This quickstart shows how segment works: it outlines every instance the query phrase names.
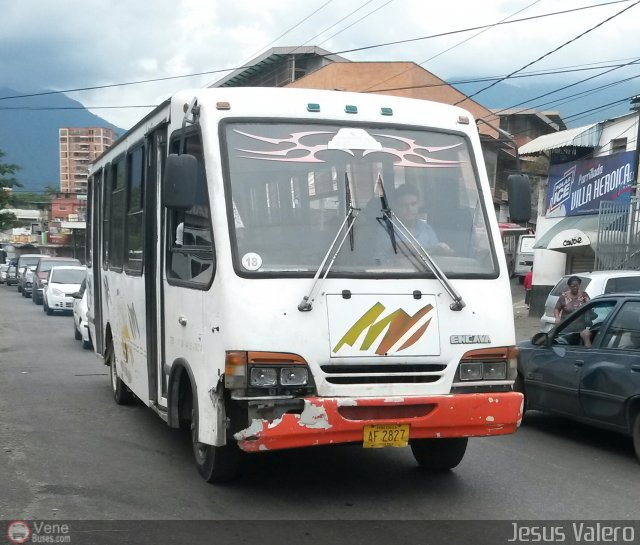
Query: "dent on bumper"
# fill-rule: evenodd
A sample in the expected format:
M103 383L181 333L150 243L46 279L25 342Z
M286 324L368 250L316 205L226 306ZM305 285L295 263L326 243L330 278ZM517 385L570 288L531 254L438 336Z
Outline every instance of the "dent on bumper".
M243 451L251 452L354 442L362 442L364 426L372 424L410 424L410 439L484 436L509 434L516 431L522 417L523 395L517 392L487 394L465 394L402 398L306 398L300 414L286 414L272 421L254 419L249 427L233 435Z

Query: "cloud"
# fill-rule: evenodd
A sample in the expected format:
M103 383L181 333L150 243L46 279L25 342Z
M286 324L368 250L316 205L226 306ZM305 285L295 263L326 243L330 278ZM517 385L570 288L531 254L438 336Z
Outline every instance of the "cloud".
M319 33L323 33L311 42L333 52L498 22L526 7L512 19L588 5L588 0L500 1L451 0L443 4L418 0L374 0L342 22L337 22L364 4L364 0L333 0L305 21L301 21L328 1L301 2L292 0L168 0L114 2L109 0L25 0L5 4L0 22L0 72L5 86L23 91L42 89L58 90L140 80L231 68L241 65L286 30L301 23L274 45L300 45ZM455 45L423 66L443 78L508 74L630 4L622 3L555 17L493 27L461 45L456 45L478 31L343 54L352 61L396 60L422 62ZM639 8L635 8L539 63L536 68L561 66L628 57L628 37L634 35ZM214 74L165 82L70 94L87 106L154 104L181 88L202 86L225 75ZM145 113L141 110L98 110L99 115L126 128Z

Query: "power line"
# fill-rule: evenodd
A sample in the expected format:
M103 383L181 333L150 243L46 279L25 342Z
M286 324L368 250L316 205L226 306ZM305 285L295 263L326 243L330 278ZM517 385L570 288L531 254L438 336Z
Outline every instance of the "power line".
M326 6L334 0L328 0L328 1L298 22L269 43L258 50L254 53L245 61L241 64L244 66L259 54L264 51L279 40L281 38L296 28L301 24L306 21L321 10ZM231 70L237 70L232 68ZM210 84L206 85L209 86Z
M376 44L329 53L318 57L325 57L395 45L425 40L477 30L493 26L523 22L590 9L627 2L631 0L614 0L609 2L554 12L508 21L491 25L484 25L403 40ZM225 68L179 75L116 83L59 90L0 97L0 101L5 100L68 93L103 89L128 86L180 79L233 71L249 67L252 65L243 65L235 68Z
M509 109L514 108L533 101L567 89L607 74L627 66L640 62L640 57L639 57L631 61L622 65L605 70L605 71L564 86L537 96L533 98L522 101L514 105L494 113L498 114Z
M640 74L638 74L612 83L608 83L594 88L576 93L543 103L524 108L516 112L510 112L515 114L557 103L559 105L570 101L575 98L580 98L638 78ZM86 109L90 110L105 109L153 108L157 105L132 105L110 106L88 106L67 107L49 106L40 106L36 107L24 106L0 106L0 111L23 110L30 111L45 110L49 111L62 110L79 110ZM427 84L384 89L375 92L444 86L457 84L457 82L445 82L436 84ZM479 118L485 120L492 119L510 108L506 108L492 113L492 115ZM515 77L530 77L542 75L548 75L548 73L541 74L534 73L530 74L522 74ZM575 70L568 69L566 70L558 70L550 73L555 74L567 73ZM483 78L477 81L485 81L489 78ZM466 80L462 83L471 82L474 80ZM617 66L627 66L626 65L615 65Z
M385 3L379 6L359 19L350 24L319 43L321 45L325 43L334 37L343 32L370 16L374 13L385 7L394 0L388 0Z
M375 0L367 0L354 10L341 18L336 22L327 27L317 34L311 37L288 53L292 54L299 50L307 44L323 34L330 29L335 27L340 23L367 6ZM332 35L329 39L341 33L355 24L366 18L373 13L386 5L386 3L373 11ZM273 74L277 72L279 68L276 66L264 75L264 78L268 78ZM327 39L319 43L321 46ZM392 1L394 0L389 0L387 4ZM320 57L324 57L327 55L323 55Z
M428 62L461 45L471 40L481 34L488 31L501 23L502 23L521 12L538 3L541 0L535 0L534 2L499 21L489 26L482 29L471 36L417 64L421 66ZM364 89L365 92L370 90L378 85L386 82L402 75L414 69L413 66L401 72L400 72Z
M250 56L251 57L244 62L243 61L243 65L251 60L259 54L274 44L280 39L306 21L325 7L334 0L327 0L324 4L305 17L289 29L282 33L268 44L257 51Z
M558 99L535 105L528 109L537 109L543 106L552 104L561 105L571 101L576 98L581 98L621 84L638 78L640 74L637 74L614 82L602 85L595 88L570 95ZM525 111L525 109L520 111Z
M638 0L615 14L605 19L599 23L550 51L546 53L510 74L501 80L495 82L465 98L455 103L455 105L459 104L491 88L515 74L536 63L579 39L594 30L605 24L640 3L640 0Z

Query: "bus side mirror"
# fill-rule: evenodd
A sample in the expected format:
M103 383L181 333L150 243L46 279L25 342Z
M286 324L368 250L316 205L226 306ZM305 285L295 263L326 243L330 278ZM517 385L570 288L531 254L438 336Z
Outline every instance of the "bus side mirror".
M527 223L531 218L531 191L529 177L523 174L514 174L507 177L507 184L509 208L510 221L516 223Z
M162 191L162 201L164 206L171 209L188 210L194 205L195 201L199 165L197 160L194 156L186 154L179 155L175 154L170 154L167 158L165 165L164 181Z

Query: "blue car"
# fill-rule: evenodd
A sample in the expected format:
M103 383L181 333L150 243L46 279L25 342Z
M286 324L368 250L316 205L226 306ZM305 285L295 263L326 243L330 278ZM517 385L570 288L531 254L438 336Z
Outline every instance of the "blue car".
M525 410L538 410L553 413L631 436L637 456L640 462L640 293L599 296L576 311L547 333L536 333L531 341L519 343L518 376L514 387L525 395Z

